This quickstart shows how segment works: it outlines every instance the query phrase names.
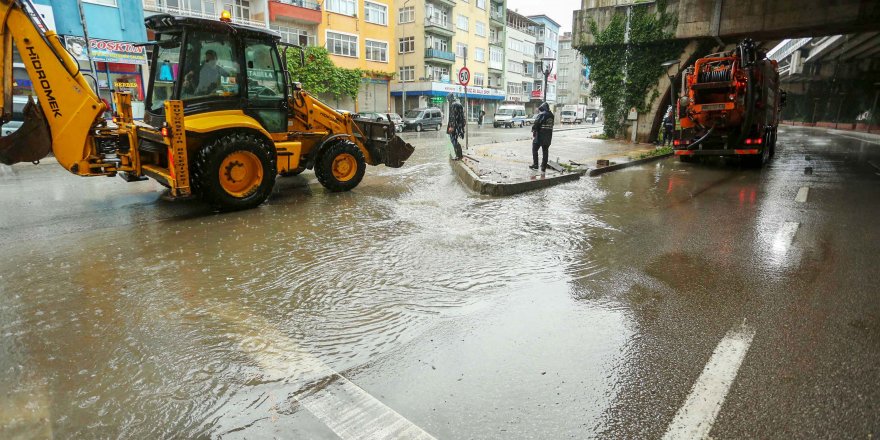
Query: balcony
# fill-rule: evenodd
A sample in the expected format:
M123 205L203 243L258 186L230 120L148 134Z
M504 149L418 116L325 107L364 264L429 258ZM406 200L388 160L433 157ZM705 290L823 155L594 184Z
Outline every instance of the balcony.
M491 38L489 40L489 44L492 45L504 48L504 41L501 39L493 38L495 39Z
M431 33L442 36L447 37L451 37L455 35L455 32L450 22L448 21L436 20L433 18L429 17L425 19L425 32Z
M456 4L456 0L431 0L431 2L447 6L450 8L454 8Z
M186 7L174 6L169 6L165 0L143 0L143 9L150 12L165 13L173 15L200 18L219 21L220 12L212 13L207 13L200 10L191 9ZM245 18L233 16L232 21L238 24L260 28L266 28L265 22L249 20L249 17Z
M425 62L433 62L448 65L452 65L455 61L456 55L452 52L444 51L431 48L425 49Z
M279 20L310 24L320 24L322 20L320 5L312 1L298 0L270 0L268 3L269 9L270 21L275 22Z
M492 9L490 13L490 20L496 24L503 26L507 25L505 19L505 14L504 10Z

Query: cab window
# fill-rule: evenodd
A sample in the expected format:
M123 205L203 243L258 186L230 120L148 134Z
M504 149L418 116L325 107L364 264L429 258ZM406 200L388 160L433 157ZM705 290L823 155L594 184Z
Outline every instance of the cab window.
M182 74L181 100L190 100L204 98L222 98L237 97L239 93L239 85L237 81L240 70L238 49L230 42L229 35L206 32L190 32L187 38L185 52L185 67Z
M245 59L247 66L248 90L248 97L253 99L268 98L278 98L284 96L283 78L277 54L272 46L268 44L260 42L249 42L245 55Z

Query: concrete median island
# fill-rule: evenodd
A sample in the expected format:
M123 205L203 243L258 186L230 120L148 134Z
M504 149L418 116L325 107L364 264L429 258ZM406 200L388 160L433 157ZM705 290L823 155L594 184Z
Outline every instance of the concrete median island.
M548 187L577 180L584 174L592 176L670 156L671 152L659 152L653 144L632 144L615 140L607 140L592 138L598 133L585 130L568 130L555 133L550 152L550 165L544 173L527 168L532 163L531 140L525 137L512 142L494 143L473 146L461 161L451 161L452 166L460 180L468 187L479 194L495 196L506 196Z

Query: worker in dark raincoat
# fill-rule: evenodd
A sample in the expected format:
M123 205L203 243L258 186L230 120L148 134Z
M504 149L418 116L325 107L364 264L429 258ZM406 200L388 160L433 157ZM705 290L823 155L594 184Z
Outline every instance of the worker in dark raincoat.
M455 153L455 159L457 160L461 159L463 155L461 145L458 139L463 139L465 136L465 126L466 122L464 113L464 109L461 103L459 103L454 94L448 94L448 100L450 103L450 114L448 122L447 133L450 137Z
M538 167L538 151L540 148L543 152L543 158L541 164L541 172L546 171L548 161L549 147L551 145L555 116L551 111L548 103L544 102L539 108L540 113L536 118L532 126L533 144L532 142L533 163L529 168L536 170Z

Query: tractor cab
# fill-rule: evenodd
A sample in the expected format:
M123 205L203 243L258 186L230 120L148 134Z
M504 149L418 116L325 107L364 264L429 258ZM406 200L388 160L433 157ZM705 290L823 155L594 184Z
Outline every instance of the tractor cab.
M278 50L279 35L270 31L220 21L167 15L156 15L145 20L147 29L155 33L151 63L152 76L149 82L144 122L157 128L165 121L164 106L166 100L179 100L183 102L185 116L222 111L241 111L257 120L268 133L286 132L288 114L286 73Z

